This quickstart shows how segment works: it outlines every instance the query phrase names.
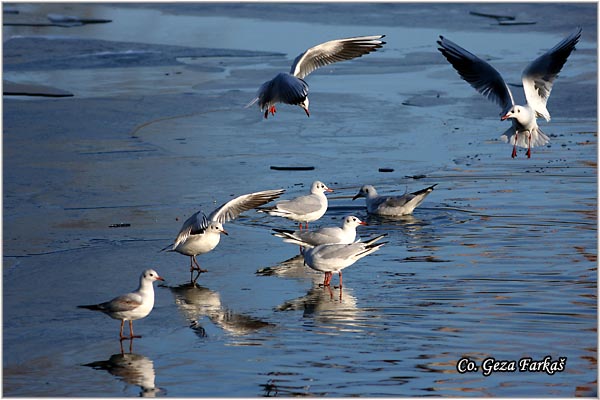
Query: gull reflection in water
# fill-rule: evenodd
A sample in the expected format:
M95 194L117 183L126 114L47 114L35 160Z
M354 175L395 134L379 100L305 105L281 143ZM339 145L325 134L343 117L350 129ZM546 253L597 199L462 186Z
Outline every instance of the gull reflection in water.
M212 323L229 333L235 335L244 335L272 325L256 318L241 314L236 313L222 305L219 293L204 287L187 283L176 287L170 287L175 297L175 303L184 316L190 322L190 326L200 337L205 337L206 333L199 321L204 317L208 317Z
M152 360L142 355L133 353L132 348L133 340L130 340L129 353L125 353L121 344L121 353L112 355L108 360L102 361L97 361L82 365L99 370L104 370L117 377L128 384L139 386L141 388L140 397L156 397L156 394L163 391L155 386L155 372Z
M307 276L311 276L313 272L309 267L304 264L304 259L302 255L298 254L291 258L281 262L274 266L262 268L255 272L257 275L266 276L275 276L294 279L306 280ZM322 277L322 274L318 274L319 277Z
M314 285L304 296L291 300L287 301L276 307L276 311L302 311L304 317L311 318L317 323L333 327L356 330L364 325L361 321L363 313L361 309L357 307L357 300L352 294L352 290L344 285L343 289L344 295L342 297L342 289L337 287L326 287ZM320 275L315 279L320 281Z

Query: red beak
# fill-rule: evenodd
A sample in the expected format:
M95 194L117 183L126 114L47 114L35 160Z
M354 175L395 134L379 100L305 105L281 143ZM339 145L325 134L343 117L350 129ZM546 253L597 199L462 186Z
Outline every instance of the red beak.
M509 115L507 114L501 117L502 122L503 121L509 118Z
M362 221L358 224L362 225L366 225L364 226L368 225L366 222Z
M310 113L308 109L309 108L303 108L308 118L309 116L310 118Z

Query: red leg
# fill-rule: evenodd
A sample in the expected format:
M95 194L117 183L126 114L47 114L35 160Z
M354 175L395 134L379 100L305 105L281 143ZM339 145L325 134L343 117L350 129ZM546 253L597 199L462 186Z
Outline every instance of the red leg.
M528 138L528 149L526 154L527 156L527 158L531 158L531 133L529 133Z
M302 230L302 224L303 223L299 222L299 230Z
M120 333L120 339L123 340L127 337L123 336L124 322L124 320L121 320Z
M327 287L328 286L330 286L331 276L332 278L332 272L325 272L324 284L323 285Z
M339 274L339 286L341 290L342 287L342 273L340 269Z
M273 116L275 115L276 111L275 105L272 105L268 110Z
M518 131L516 131L515 134L515 139L512 153L511 157L514 158L517 156L517 152L516 148L518 139Z
M141 338L141 336L139 335L135 336L133 332L133 329L132 320L129 320L130 335L130 339L137 338Z

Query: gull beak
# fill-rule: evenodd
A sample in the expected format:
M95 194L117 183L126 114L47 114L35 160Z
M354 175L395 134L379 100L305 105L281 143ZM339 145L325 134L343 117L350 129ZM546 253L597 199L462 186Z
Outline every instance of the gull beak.
M366 226L368 225L366 222L362 221L358 224Z
M352 201L356 200L358 198L362 197L361 193L357 193L352 199Z
M222 234L229 235L227 231L223 229L221 232Z
M302 107L304 110L308 118L309 116L310 118L310 113L307 107Z
M326 192L334 192L334 190L329 188L325 189Z
M165 281L165 279L159 276L158 276L155 278L156 280Z
M507 113L505 116L504 114L501 118L502 122L503 121L509 118L510 117Z

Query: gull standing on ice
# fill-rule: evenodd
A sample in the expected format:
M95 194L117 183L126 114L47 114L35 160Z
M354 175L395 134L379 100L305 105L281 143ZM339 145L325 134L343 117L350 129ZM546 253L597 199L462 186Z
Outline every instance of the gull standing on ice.
M562 41L529 64L522 74L522 82L527 103L523 106L515 104L512 94L499 72L486 62L441 35L438 41L439 50L458 72L460 76L479 92L502 107L501 120L511 119L513 125L503 133L500 139L513 145L512 158L516 157L516 146L527 148L526 157L531 158L531 147L544 145L549 142L549 138L538 127L536 119L542 116L546 121L550 121L550 115L546 107L547 102L554 82L570 54L574 49L580 38L582 29L578 29Z
M356 242L356 228L361 225L368 225L355 216L346 216L341 227L325 227L312 231L295 231L279 229L272 229L276 232L272 235L285 239L282 241L289 243L296 243L299 241L315 246L323 244L350 244Z
M318 68L337 62L350 60L375 51L387 43L381 40L386 35L375 35L333 40L318 45L309 49L297 56L292 65L289 73L279 73L275 78L262 84L257 93L256 97L245 107L250 107L257 102L266 120L269 112L274 115L276 111L275 104L282 103L300 106L309 117L308 84L304 81L305 77Z
M132 321L146 317L152 311L154 304L154 293L153 282L157 280L164 281L155 270L149 269L144 271L140 277L140 284L136 291L115 298L109 301L103 303L92 305L83 305L77 307L93 310L100 311L115 319L121 320L120 331L120 340L138 338L142 336L134 336L133 330ZM123 335L124 324L126 320L129 322L130 336L127 337Z
M339 286L342 287L342 270L347 267L353 264L360 259L372 253L388 242L374 243L386 236L386 233L364 242L357 242L350 244L323 244L315 247L303 241L295 241L294 243L304 247L303 257L306 265L314 270L325 273L323 285L327 287L330 283L333 273L336 272L339 274Z
M324 215L328 206L328 201L325 192L334 192L323 183L319 181L312 182L310 194L302 196L289 200L283 200L277 203L272 207L259 209L258 211L267 213L273 216L279 216L299 222L299 229L302 230L302 222L305 222L305 229L308 229L308 222L316 221Z
M372 185L365 185L361 187L358 193L354 196L352 200L365 196L367 209L368 213L383 216L401 216L411 214L415 208L419 206L424 200L434 189L437 184L412 193L408 193L401 196L380 196Z
M200 210L187 219L180 230L174 243L161 250L162 251L166 250L171 247L170 251L174 251L190 257L190 279L194 284L202 272L207 272L207 270L201 269L196 259L196 255L207 253L214 249L219 243L221 234L228 234L223 227L223 223L237 218L241 213L266 204L275 199L285 192L284 188L275 190L267 190L243 195L235 198L215 209L208 217ZM196 279L192 278L194 271L197 271Z

